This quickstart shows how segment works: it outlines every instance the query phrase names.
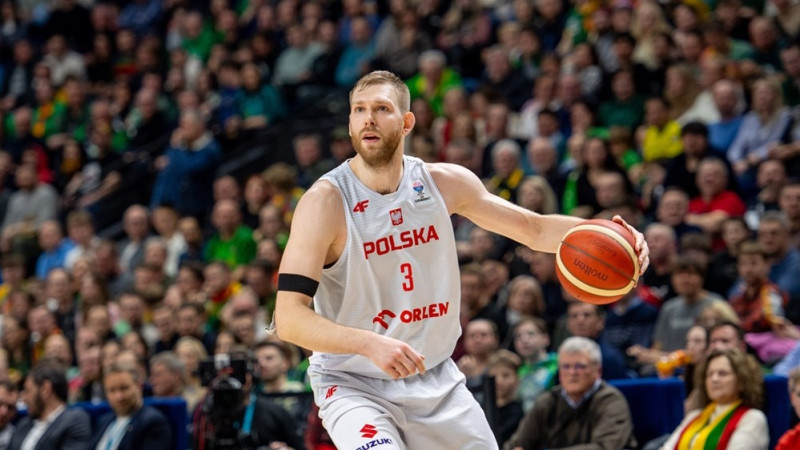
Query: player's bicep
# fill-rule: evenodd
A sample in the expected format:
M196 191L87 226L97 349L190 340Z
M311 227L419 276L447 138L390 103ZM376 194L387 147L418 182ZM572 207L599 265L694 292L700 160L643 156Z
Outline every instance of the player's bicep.
M499 197L490 193L478 177L467 169L462 167L448 164L440 164L430 169L447 205L450 214L458 214L467 218L480 227L516 240L520 242L525 242L538 225L537 215Z
M344 219L340 196L335 188L326 183L318 183L305 194L300 201L294 213L289 238L281 262L279 274L290 274L310 278L316 281L320 279L323 266L328 258L344 224Z

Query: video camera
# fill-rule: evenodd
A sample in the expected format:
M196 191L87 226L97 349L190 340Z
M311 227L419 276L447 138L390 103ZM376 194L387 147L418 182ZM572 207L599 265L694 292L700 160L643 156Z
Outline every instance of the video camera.
M199 375L202 385L208 387L208 393L202 406L202 414L211 419L213 430L209 436L215 450L239 449L249 448L240 435L242 415L244 408L244 393L243 388L248 370L248 362L244 359L231 359L230 355L220 354L201 362L199 366Z

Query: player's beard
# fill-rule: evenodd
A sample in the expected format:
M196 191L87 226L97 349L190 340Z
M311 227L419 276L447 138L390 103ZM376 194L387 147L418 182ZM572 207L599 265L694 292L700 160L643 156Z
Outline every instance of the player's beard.
M395 130L392 130L385 134L380 134L380 146L376 149L364 149L361 137L364 131L354 136L351 136L351 142L358 155L359 155L367 166L374 168L381 168L389 165L399 145L402 138L402 130L399 128ZM369 130L371 133L378 134L377 132Z

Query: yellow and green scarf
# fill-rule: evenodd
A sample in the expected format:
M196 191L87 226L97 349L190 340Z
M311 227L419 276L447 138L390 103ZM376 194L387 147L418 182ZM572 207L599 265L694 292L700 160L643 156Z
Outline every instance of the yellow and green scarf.
M730 438L742 417L750 408L742 405L740 401L737 401L712 421L710 418L717 405L713 403L709 404L706 408L685 427L674 450L707 450L726 449Z

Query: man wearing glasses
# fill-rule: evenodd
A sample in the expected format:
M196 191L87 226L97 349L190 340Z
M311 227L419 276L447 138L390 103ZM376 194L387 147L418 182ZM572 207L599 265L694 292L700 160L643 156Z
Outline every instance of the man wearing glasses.
M523 450L541 448L560 448L592 443L603 448L636 448L629 408L624 397L619 391L602 380L602 359L599 345L590 339L581 337L571 337L563 342L558 351L559 385L538 397L510 440L503 446L507 450Z
M15 384L8 380L2 380L0 383L0 450L6 450L10 441L15 428L12 422L16 415L16 405L18 394L18 390Z

